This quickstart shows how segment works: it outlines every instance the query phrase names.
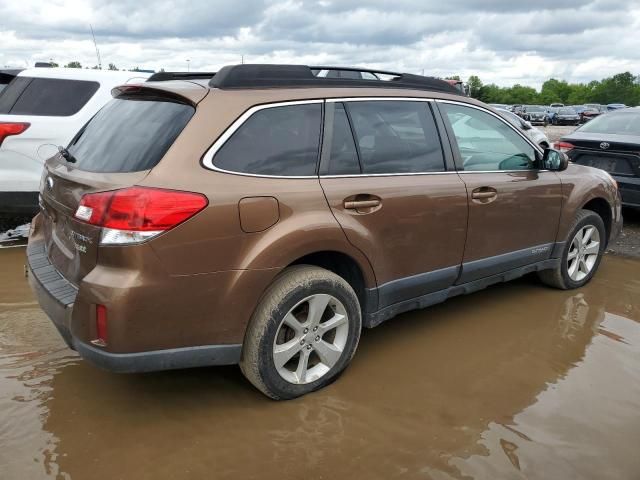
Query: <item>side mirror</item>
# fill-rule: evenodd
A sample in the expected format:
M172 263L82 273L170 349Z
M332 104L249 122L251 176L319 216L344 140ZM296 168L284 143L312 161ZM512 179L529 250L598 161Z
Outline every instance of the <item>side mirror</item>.
M531 130L532 128L532 126L529 122L525 121L521 121L521 128L524 130Z
M542 160L542 168L553 171L562 171L567 169L569 163L569 159L567 155L563 152L549 148L545 148Z

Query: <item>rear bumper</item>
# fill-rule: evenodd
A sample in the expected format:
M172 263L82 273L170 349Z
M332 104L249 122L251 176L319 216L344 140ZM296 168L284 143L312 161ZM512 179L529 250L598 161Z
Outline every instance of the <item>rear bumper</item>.
M221 365L230 365L239 363L242 344L207 345L130 353L111 353L83 342L73 334L71 320L78 290L60 274L49 262L43 240L30 240L27 249L27 263L29 282L43 311L48 315L68 346L78 352L80 356L99 367L115 372L127 373Z
M38 211L38 192L14 192L0 191L0 216L28 216L33 217Z

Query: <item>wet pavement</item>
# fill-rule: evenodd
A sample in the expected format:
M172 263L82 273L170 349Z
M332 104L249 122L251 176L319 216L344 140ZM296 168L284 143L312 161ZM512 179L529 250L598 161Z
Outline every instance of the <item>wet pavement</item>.
M23 275L24 248L0 249L0 476L3 480L53 478L90 479L156 479L173 478L258 479L427 478L640 479L640 261L608 255L592 283L579 290L566 292L548 289L529 277L399 317L364 334L353 364L335 384L307 397L287 402L271 402L250 386L236 367L211 368L138 375L117 375L97 370L68 350L31 295Z

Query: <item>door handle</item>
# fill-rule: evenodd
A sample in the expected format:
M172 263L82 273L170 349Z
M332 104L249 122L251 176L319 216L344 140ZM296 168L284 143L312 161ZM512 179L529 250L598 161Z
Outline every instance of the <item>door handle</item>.
M344 201L344 209L353 209L357 210L361 209L372 208L379 206L382 202L378 199L374 199L370 200L360 200Z
M492 187L480 187L473 190L471 194L472 200L477 200L483 203L488 203L494 201L497 197L497 190Z
M482 191L480 192L472 192L472 198L475 199L488 199L493 198L497 196L497 192L486 191Z

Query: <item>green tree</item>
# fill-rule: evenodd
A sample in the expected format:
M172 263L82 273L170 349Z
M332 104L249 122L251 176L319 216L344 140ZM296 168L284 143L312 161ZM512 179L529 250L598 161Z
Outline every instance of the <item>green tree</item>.
M82 68L82 66L80 62L78 61L72 61L65 65L65 68Z
M479 99L482 92L483 84L479 77L475 75L469 77L467 82L469 89L469 95L473 98Z
M118 69L115 64L111 63L109 63L108 68L108 70L113 71L117 71Z

